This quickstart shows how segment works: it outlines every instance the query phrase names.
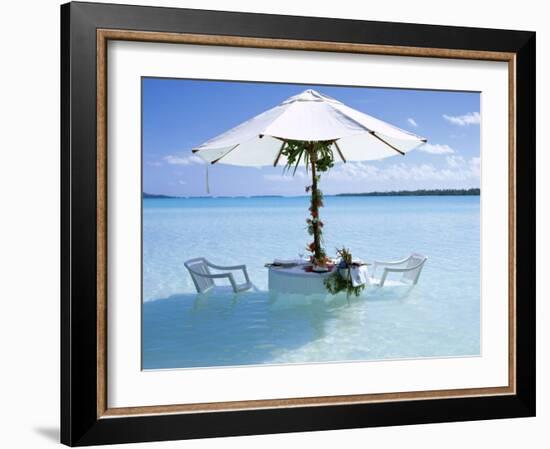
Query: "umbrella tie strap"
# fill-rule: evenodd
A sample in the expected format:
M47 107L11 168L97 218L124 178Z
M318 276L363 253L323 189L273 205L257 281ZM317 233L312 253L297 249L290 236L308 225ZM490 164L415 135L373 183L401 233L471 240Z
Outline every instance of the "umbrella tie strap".
M209 194L210 194L209 181L209 176L208 167L209 163L205 164L206 168L206 180L205 178L206 184L206 193Z

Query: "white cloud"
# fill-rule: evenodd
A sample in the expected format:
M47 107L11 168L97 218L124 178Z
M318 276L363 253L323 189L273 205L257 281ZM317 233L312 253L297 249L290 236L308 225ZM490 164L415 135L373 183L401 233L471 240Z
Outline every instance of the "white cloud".
M148 164L147 165L155 167L161 167L163 165L162 162L158 161L151 161L146 163Z
M286 183L298 180L302 181L305 177L305 173L301 170L297 170L294 176L291 172L276 174L267 174L263 175L263 178L268 181L275 182L286 182Z
M391 182L392 185L398 185L403 182L414 181L414 182L435 181L441 182L466 181L479 181L479 169L480 161L478 157L474 157L467 161L462 156L452 156L447 158L447 164L441 167L437 167L432 164L421 164L413 165L401 163L382 168L363 162L351 162L339 165L334 168L328 173L327 178L336 181L358 182L363 184L366 180L370 183Z
M462 126L475 125L480 123L480 116L479 112L470 112L464 115L456 116L450 116L443 113L443 117L449 122L456 125Z
M263 176L264 180L275 182L290 182L294 180L294 178L290 176L286 176L278 174L267 174Z
M199 157L194 155L184 156L171 155L163 156L163 160L172 165L189 165L194 164L205 163L205 161Z
M427 143L417 148L418 151L421 151L426 153L435 154L452 154L456 152L452 149L452 148L445 144L433 144Z
M450 155L445 158L449 167L455 168L460 166L464 164L465 160L462 156L452 155Z
M469 173L475 177L480 177L480 157L473 157L466 161L464 157L455 155L451 155L446 157L447 165L452 168L461 170Z
M477 174L477 177L481 176L480 175L480 157L474 157L470 159L469 164L470 169L472 172L473 173Z
M418 127L418 125L416 121L412 118L408 118L407 121L410 125L414 127Z

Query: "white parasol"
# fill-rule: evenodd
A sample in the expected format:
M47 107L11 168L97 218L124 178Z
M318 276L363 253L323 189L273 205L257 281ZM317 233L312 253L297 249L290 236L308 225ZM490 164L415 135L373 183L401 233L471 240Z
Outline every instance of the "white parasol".
M398 154L403 155L426 141L426 139L392 125L349 107L338 101L309 88L300 94L289 98L280 104L213 138L191 150L207 162L244 166L267 166L287 163L281 152L285 140L310 141L332 141L335 152L342 162L380 159Z

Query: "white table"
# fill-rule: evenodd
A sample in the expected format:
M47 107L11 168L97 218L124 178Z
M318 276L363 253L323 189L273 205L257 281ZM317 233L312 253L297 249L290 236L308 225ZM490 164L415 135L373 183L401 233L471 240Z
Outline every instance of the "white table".
M268 287L270 291L280 293L301 294L305 295L318 294L328 294L323 282L325 278L333 274L334 271L322 273L308 272L304 270L306 264L296 266L290 267L274 266L272 265L268 267Z

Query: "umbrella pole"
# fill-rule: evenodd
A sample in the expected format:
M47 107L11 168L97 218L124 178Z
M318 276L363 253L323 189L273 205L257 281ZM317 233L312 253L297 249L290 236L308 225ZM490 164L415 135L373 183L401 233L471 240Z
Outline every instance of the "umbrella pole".
M321 259L321 245L319 231L319 214L318 201L315 199L318 198L318 193L316 169L316 163L317 155L314 149L314 145L312 142L309 149L310 155L311 172L312 174L311 199L311 211L313 218L317 218L312 223L314 242L314 258L316 261Z

